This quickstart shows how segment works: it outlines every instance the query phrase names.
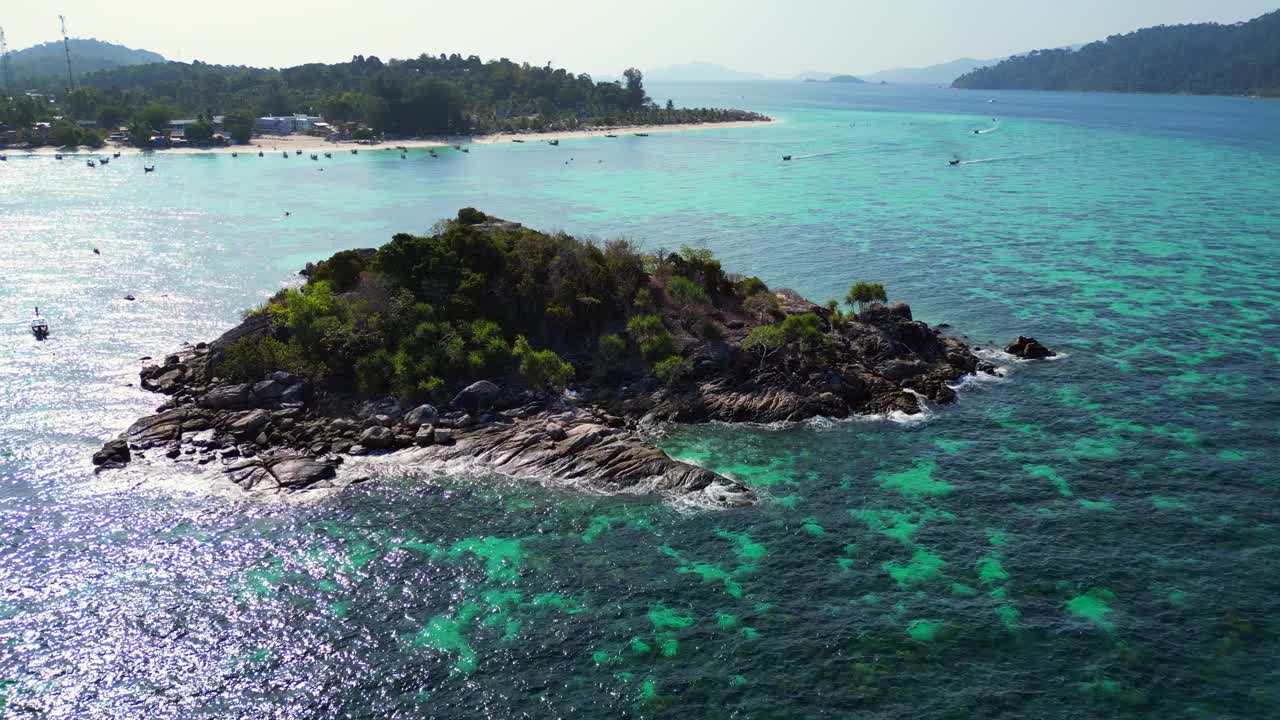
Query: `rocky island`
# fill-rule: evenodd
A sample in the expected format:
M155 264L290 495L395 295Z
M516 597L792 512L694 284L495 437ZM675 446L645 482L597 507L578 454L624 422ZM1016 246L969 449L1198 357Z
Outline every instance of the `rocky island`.
M342 466L344 457L383 453L407 464L480 466L517 477L547 478L599 492L671 494L722 508L747 505L756 499L751 489L708 470L672 459L650 442L652 428L663 422L771 422L889 412L920 413L922 402L951 403L961 377L994 370L959 340L914 319L907 304L889 304L882 285L854 282L845 303L813 304L790 290L771 289L759 278L728 274L708 250L684 247L677 252L643 253L624 240L598 244L541 232L467 208L426 236L400 234L377 250L347 250L304 270L305 285L282 291L220 338L187 348L141 370L143 388L168 397L153 415L140 419L93 457L99 468L116 468L151 454L215 468L247 492L287 492L344 486L363 478Z

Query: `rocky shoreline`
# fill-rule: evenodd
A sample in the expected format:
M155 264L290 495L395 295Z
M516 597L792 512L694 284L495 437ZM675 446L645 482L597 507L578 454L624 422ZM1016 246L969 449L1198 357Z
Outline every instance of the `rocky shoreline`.
M185 349L141 370L142 387L169 397L154 414L140 419L93 456L98 469L120 468L132 460L158 454L179 463L219 466L226 478L247 492L266 493L345 487L365 478L341 470L344 457L386 453L409 465L471 464L519 477L553 477L601 493L652 493L682 497L721 507L747 506L756 500L754 492L736 481L671 458L650 443L643 429L651 423L723 421L763 423L886 412L919 413L921 399L944 405L955 400L953 385L966 375L994 370L991 365L975 356L964 343L912 319L908 305L872 306L834 334L839 338L836 355L820 369L797 369L758 363L740 348L746 328L729 318L724 342L691 348L688 355L693 370L690 380L676 387L663 386L650 377L616 387L589 382L573 385L574 400L519 386L480 381L467 386L442 407L428 405L406 408L394 399L359 402L289 372L275 372L254 383L227 383L216 376L224 349L241 337L274 332L270 320L254 315L213 342ZM784 291L785 311L823 313L823 309Z

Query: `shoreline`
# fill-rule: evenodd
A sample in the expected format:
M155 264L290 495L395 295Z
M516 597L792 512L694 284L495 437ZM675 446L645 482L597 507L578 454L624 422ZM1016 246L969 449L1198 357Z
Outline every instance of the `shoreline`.
M781 120L771 118L767 120L747 120L716 123L693 123L658 125L616 126L576 130L443 137L391 140L376 144L363 144L356 141L330 142L318 137L299 135L257 137L247 144L202 148L170 148L144 151L130 146L108 144L96 150L82 146L75 149L63 149L49 146L23 150L5 150L12 156L37 156L61 154L76 157L93 157L110 154L163 156L172 155L289 152L315 153L357 150L387 150L401 146L408 149L441 148L456 145L489 145L511 143L516 140L532 143L571 139L602 138L611 133L622 135L640 133L652 134L717 129L730 129L781 124Z

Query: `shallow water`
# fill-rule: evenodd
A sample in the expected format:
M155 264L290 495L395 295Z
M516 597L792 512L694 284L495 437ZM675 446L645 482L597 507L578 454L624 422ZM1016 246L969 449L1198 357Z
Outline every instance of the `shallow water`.
M759 108L785 119L775 127L474 148L471 154L367 151L315 163L303 158L159 157L150 176L133 157L90 171L82 162L10 156L0 176L0 418L0 702L11 717L829 717L1256 718L1280 715L1278 482L1277 288L1280 272L1280 104L1245 100L745 84L655 87L654 97ZM989 349L1018 334L1034 334L1065 357L1036 365L990 355L1008 369L1004 380L966 384L959 403L907 424L874 419L775 428L673 427L661 441L670 452L746 481L765 498L756 509L716 513L645 498L612 498L480 475L426 476L375 466L379 481L338 496L284 502L247 500L217 481L165 465L93 476L88 455L160 400L133 387L141 358L215 336L312 260L346 247L381 245L394 231L421 231L466 204L543 229L636 240L651 248L708 245L726 264L818 299L840 296L852 279L879 279L924 318ZM55 335L38 344L25 333L31 304L48 316Z

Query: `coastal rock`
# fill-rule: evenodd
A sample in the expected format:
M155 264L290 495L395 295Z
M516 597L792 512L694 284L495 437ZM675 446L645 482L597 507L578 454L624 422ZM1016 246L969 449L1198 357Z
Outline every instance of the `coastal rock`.
M413 409L404 416L403 423L407 426L416 429L423 425L430 425L436 422L438 415L436 408L429 404L424 404Z
M223 471L231 481L247 491L289 491L332 487L331 481L336 477L336 463L300 456L282 456L270 458L254 458L235 461L224 467Z
M260 403L274 401L278 401L284 393L289 387L286 383L273 379L266 380L253 384L252 393L255 400Z
M1056 356L1056 353L1043 346L1034 337L1019 336L1017 340L1007 346L1005 351L1015 356L1024 359L1043 359Z
M489 409L497 399L501 391L497 385L487 380L481 380L466 387L455 396L451 404L474 414Z
M394 432L385 426L376 425L367 428L362 432L359 438L359 443L367 448L376 449L392 448L396 443L396 436Z
M659 493L699 499L716 507L741 507L755 502L755 493L741 484L705 469L671 459L666 453L650 445L635 432L596 423L583 423L568 429L563 440L553 440L545 430L545 422L534 420L504 425L490 425L459 436L455 445L440 445L401 451L414 462L466 463L479 462L498 471L521 477L537 478L566 483L605 493Z
M435 440L435 428L430 425L424 425L418 428L413 438L414 444L421 447L434 444Z
M242 409L250 406L252 386L248 384L233 384L217 386L200 398L198 405L201 407L219 410L234 409Z
M130 443L145 447L179 440L183 432L190 432L204 430L212 426L211 415L205 411L195 408L182 407L172 409L138 420L126 430L124 438Z
M232 421L226 424L226 429L230 434L243 439L254 438L271 421L271 416L268 411L261 409L256 409L248 412L238 413Z
M107 442L102 449L95 453L92 458L93 465L103 468L115 468L122 467L131 460L131 454L126 440L118 438Z

